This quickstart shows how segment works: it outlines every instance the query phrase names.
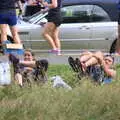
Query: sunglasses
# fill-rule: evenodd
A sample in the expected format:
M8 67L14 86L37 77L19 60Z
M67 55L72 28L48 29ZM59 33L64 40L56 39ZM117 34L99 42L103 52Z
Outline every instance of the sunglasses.
M112 63L113 61L113 60L106 58L104 60Z
M31 54L25 53L24 56L31 56Z

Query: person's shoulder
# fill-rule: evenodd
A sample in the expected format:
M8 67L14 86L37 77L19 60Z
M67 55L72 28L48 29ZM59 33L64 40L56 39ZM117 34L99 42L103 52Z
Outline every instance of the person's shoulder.
M114 78L116 75L117 71L115 69L111 68L109 70L113 76Z

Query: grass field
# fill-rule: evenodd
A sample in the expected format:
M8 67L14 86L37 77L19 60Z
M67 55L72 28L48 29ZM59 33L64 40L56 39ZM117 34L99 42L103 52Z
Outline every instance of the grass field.
M52 82L49 80L47 84L43 85L39 85L33 84L31 88L27 87L21 89L20 87L13 82L14 83L10 86L6 87L1 87L0 90L0 120L120 120L120 80L120 76L119 74L120 70L120 66L118 65L116 66L118 73L117 77L116 78L111 84L107 85L101 85L101 86L93 84L90 79L84 78L81 80L76 79L75 75L74 74L67 65L52 65L51 67L50 65L48 72L48 76L49 78L55 75L59 75L74 89L70 90L69 90L61 88L53 88L52 86Z

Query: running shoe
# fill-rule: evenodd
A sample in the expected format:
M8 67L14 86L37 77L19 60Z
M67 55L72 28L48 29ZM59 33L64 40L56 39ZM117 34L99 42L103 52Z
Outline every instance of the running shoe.
M75 60L70 56L68 58L68 62L71 67L72 68L74 72L79 72L79 71L76 64Z

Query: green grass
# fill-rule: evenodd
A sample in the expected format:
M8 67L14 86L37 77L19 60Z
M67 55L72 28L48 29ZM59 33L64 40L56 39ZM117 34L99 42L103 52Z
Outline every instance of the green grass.
M49 67L48 74L49 78L55 75L59 75L73 88L72 90L68 90L60 88L52 88L52 84L50 81L46 84L42 86L42 85L37 86L39 85L34 84L31 88L27 87L23 88L24 89L19 88L19 86L13 83L11 86L0 88L0 120L120 120L120 84L119 79L120 81L120 75L118 74L117 78L110 84L109 85L105 85L99 86L94 84L89 80L87 78L83 78L81 81L77 79L76 78L74 74L67 65L53 65ZM116 68L119 74L120 68L119 64Z

